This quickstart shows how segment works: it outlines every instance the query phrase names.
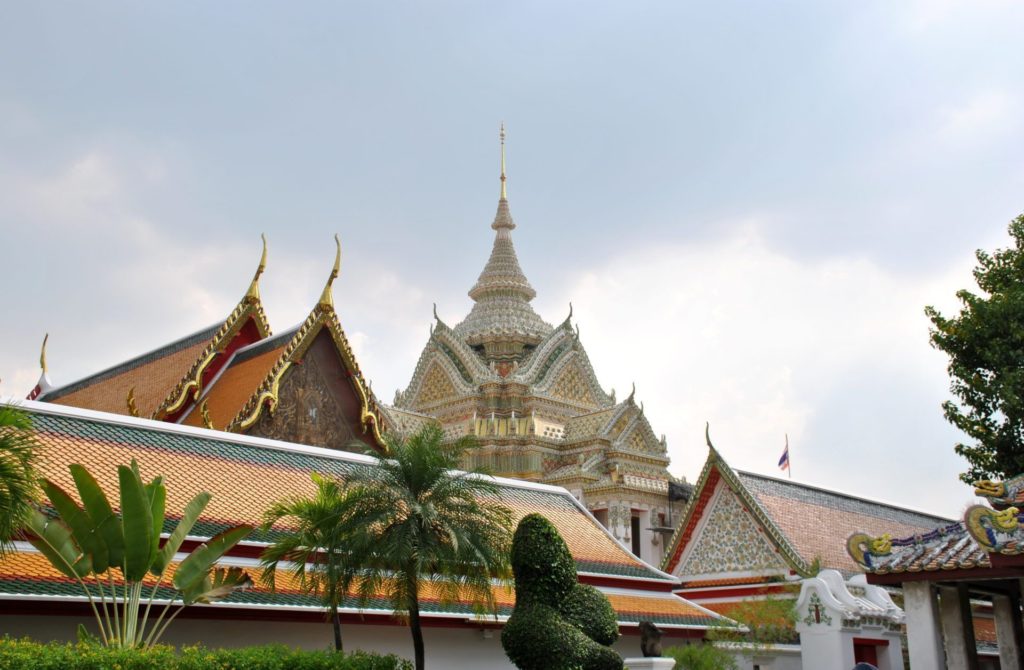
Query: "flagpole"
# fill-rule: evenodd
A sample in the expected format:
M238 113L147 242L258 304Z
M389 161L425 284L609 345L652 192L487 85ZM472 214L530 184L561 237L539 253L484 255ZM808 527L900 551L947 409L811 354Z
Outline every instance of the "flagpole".
M792 467L791 462L792 464L791 454L789 451L788 437L788 433L785 433L785 444L786 452L788 456L788 465L787 469L790 481L792 478Z

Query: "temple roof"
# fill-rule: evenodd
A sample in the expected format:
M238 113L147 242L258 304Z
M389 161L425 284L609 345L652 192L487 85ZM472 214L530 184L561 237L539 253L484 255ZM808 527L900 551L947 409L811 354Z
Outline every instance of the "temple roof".
M295 327L277 335L255 343L236 351L220 372L204 390L199 403L181 419L180 423L200 427L205 425L200 407L206 407L210 421L215 428L224 429L231 424L271 373L283 354L287 346L294 338L299 329Z
M1024 474L1001 482L988 480L975 482L975 494L988 499L991 506L969 505L960 520L944 523L914 534L907 534L897 527L867 530L858 529L846 539L846 549L850 557L866 572L877 575L931 572L1006 566L1005 557L1016 557L1024 552L1024 515L1012 503L1021 503Z
M516 227L511 215L506 194L504 160L504 130L502 127L501 140L502 154L501 193L496 214L491 226L496 232L491 254L475 285L469 290L469 295L476 303L463 321L454 327L454 333L473 345L489 338L522 339L533 342L539 341L552 330L552 326L541 319L530 304L536 293L522 271L512 242L511 231Z
M282 498L312 494L316 488L310 477L313 472L342 477L354 467L373 462L366 456L246 436L28 401L20 404L31 416L41 446L40 474L68 490L76 490L67 467L73 462L85 465L113 500L118 489L116 466L137 458L145 478L163 474L168 488L167 518L177 519L188 500L201 491L211 492L212 499L191 533L200 541L238 523L260 524L263 511ZM515 519L540 511L558 527L570 549L582 579L606 590L620 621L624 626L648 619L664 626L702 628L718 622L714 614L672 594L673 579L628 553L565 489L499 478L501 500L512 509ZM75 587L23 545L18 552L0 562L0 599L34 598L57 603L79 595ZM274 595L257 585L253 590L233 594L222 607L245 603L273 609L307 607L312 611L319 607L317 600L302 595L282 573L284 588ZM287 529L257 530L222 562L230 564L235 556L250 556ZM425 614L470 614L469 604L433 602L428 588ZM510 589L495 586L502 618L510 613L513 599ZM382 597L379 607L386 612Z
M54 403L128 415L129 411L126 399L130 390L134 389L135 402L141 415L150 416L160 405L167 395L190 369L198 358L209 346L223 324L217 323L192 334L73 383L52 390L41 395L37 400Z
M814 567L835 569L845 573L860 572L860 567L844 550L846 538L854 531L865 527L880 534L884 529L899 528L906 534L927 532L940 523L949 523L949 519L796 482L732 469L713 447L670 543L663 566L666 571L676 573L686 546L700 541L701 521L720 482L735 494L790 568L800 574L811 574Z
M267 240L263 238L263 248L259 264L245 293L225 320L169 344L68 385L40 394L39 400L103 411L173 420L189 408L202 391L204 385L220 368L234 349L269 336L271 331L261 303L258 282L266 267L267 257ZM41 362L45 374L45 342Z

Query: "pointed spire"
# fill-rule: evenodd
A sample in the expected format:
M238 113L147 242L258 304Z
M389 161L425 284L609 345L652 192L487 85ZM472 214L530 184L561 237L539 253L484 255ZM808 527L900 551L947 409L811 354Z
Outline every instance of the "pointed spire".
M267 243L265 235L261 233L262 247L262 252L259 264L254 276L246 293L246 298L260 299L258 282L266 267L267 257Z
M498 207L495 218L491 225L492 229L500 231L502 229L513 230L516 226L511 216L507 199L505 151L505 139L506 135L504 125L502 122L500 129L500 144L501 164L500 179L501 187Z
M334 238L336 243L336 256L333 268L324 288L319 301L319 305L329 306L333 307L332 283L339 276L341 257L341 251L340 240L337 233Z
M511 216L507 199L505 155L505 129L502 123L499 137L501 141L501 191L497 211L491 226L496 232L490 256L476 283L468 293L475 303L469 315L455 328L457 334L474 344L480 343L487 339L502 338L535 343L551 332L552 327L541 319L529 304L536 294L520 267L512 241L511 232L516 226Z
M48 373L48 370L46 358L46 348L48 341L48 333L44 334L44 339L41 346L40 357L40 365L42 374L45 375Z
M36 385L25 398L29 400L35 400L41 395L54 388L54 387L48 375L48 370L46 358L46 348L48 340L48 333L46 333L41 346L40 359L41 375Z
M503 121L500 126L501 166L500 180L501 182L501 189L500 200L507 200L506 179L505 145L505 139L506 135Z

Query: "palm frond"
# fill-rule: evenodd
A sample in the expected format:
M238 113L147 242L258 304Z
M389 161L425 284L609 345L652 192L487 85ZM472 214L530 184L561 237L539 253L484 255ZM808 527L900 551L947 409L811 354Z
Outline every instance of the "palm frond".
M33 436L31 418L24 412L10 405L0 407L0 558L10 550L10 542L25 524L39 496L35 466L37 462L37 444Z

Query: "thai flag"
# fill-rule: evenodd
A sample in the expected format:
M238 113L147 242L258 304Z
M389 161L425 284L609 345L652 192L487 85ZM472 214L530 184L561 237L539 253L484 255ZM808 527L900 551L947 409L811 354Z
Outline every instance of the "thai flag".
M786 443L784 451L778 462L778 467L784 471L789 470L790 466L789 454L788 439L788 435L786 438Z

